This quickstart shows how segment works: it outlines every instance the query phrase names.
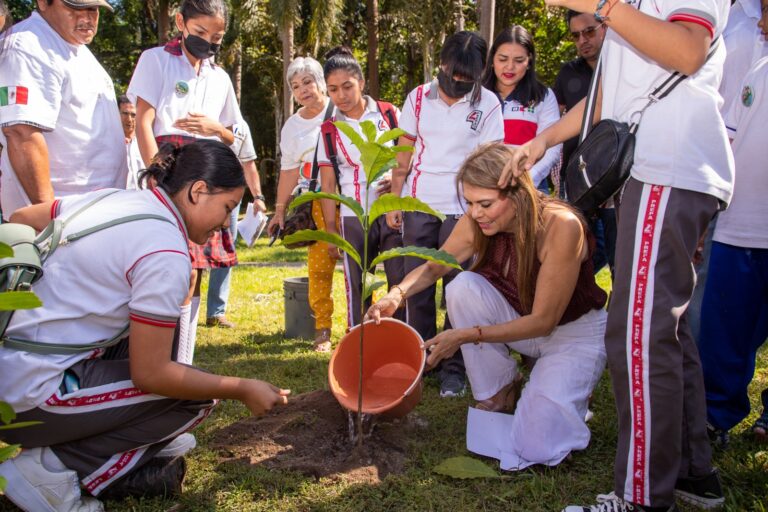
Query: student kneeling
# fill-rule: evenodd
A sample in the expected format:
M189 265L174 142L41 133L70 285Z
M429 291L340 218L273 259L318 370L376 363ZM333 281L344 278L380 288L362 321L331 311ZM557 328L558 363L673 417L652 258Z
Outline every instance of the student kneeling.
M430 353L426 364L432 365L462 349L472 393L480 410L512 412L520 382L516 362L509 350L538 358L510 423L510 433L494 447L503 469L521 469L534 464L557 465L573 450L585 449L591 436L584 420L588 399L605 366L604 336L606 313L602 308L607 296L594 282L591 254L595 242L589 238L585 222L571 206L537 192L527 173L501 188L496 184L512 152L499 142L481 146L468 157L457 175L468 209L442 248L461 262L474 261L470 270L459 274L446 289L447 307L454 329L443 331L425 344ZM427 288L450 269L430 261L410 272L403 281L369 309L367 316L377 321L382 316L391 316L405 298ZM472 431L468 428L468 441L472 442Z
M28 224L41 231L53 218L73 220L64 227L64 235L134 214L152 214L158 217L124 223L97 232L59 248L44 263L44 275L33 288L45 305L41 308L16 312L6 336L41 343L88 344L111 338L129 326L127 337L114 347L63 354L47 354L0 348L0 400L8 402L18 413L18 421L42 421L41 425L1 432L4 442L21 444L25 449L18 457L0 465L0 474L8 480L6 495L25 511L104 510L98 499L81 497L80 485L90 496L123 496L141 488L143 495L179 491L185 468L182 458L168 458L185 450L175 438L199 425L210 413L217 399L237 399L257 415L287 401L288 392L262 381L211 374L173 361L174 330L189 287L191 268L187 239L203 245L212 233L228 223L230 212L242 199L245 181L240 163L230 149L222 143L204 140L177 149L159 152L142 179L157 186L142 191L100 191L27 207L15 212L11 221ZM113 192L78 213L83 206L109 192Z

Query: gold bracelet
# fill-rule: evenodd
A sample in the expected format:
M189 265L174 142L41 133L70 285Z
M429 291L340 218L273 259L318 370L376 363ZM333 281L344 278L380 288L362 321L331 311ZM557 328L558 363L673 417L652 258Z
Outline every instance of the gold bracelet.
M406 298L406 293L399 285L395 285L390 288L390 291L396 289L399 291L400 295L400 303L398 307L398 308L403 306L405 302Z

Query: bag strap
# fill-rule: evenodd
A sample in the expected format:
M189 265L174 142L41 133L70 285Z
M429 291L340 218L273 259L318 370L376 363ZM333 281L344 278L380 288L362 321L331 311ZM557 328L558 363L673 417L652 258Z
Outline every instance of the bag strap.
M652 105L660 101L667 96L681 83L689 76L676 71L671 73L665 80L648 95L648 102L639 110L631 114L629 126L630 133L636 133L645 110ZM581 129L579 139L579 143L584 141L592 127L596 107L598 86L602 72L602 58L599 58L591 81L585 106ZM708 62L716 51L719 46L720 36L711 43L710 48L704 63Z
M317 158L318 148L318 143L316 145L314 153L310 179L308 189L311 192L315 192L317 188L317 184L319 171L319 166ZM329 100L323 119L323 123L329 120L333 113L335 107L332 101Z
M333 167L337 185L337 188L340 188L340 171L338 161L338 157L336 145L337 128L329 119L321 125L321 137L325 145L326 153Z
M127 324L120 332L111 338L99 342L86 344L68 344L41 342L25 340L7 337L0 339L0 345L7 349L19 350L37 354L48 355L69 355L94 350L107 348L116 344L127 336L131 324Z

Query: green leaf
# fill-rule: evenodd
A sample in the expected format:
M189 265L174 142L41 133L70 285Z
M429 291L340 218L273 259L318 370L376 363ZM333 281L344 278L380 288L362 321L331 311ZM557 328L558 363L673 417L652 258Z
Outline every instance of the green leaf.
M406 135L406 132L402 129L398 127L387 131L382 134L376 141L379 144L385 144L398 138L401 136Z
M400 247L391 249L379 254L371 263L369 269L375 268L375 265L381 262L398 257L405 256L409 256L416 257L460 270L461 267L454 256L444 251L430 248L410 246Z
M14 444L15 445L10 445L0 448L0 461L4 461L14 457L20 449L20 445Z
M428 213L442 220L446 219L445 215L432 209L429 205L415 198L409 196L401 197L389 193L381 196L374 201L369 210L369 225L372 225L375 219L384 214L391 211L404 211Z
M343 121L335 121L333 124L343 133L347 136L354 145L360 149L366 143L362 137L347 123Z
M371 120L367 120L360 123L361 128L363 133L368 141L369 142L376 142L376 137L377 131L376 126Z
M335 194L322 192L305 192L298 196L289 204L289 211L305 203L318 199L330 199L342 203L351 209L362 224L364 212L363 207L353 198L339 194Z
M0 258L3 258L12 257L14 253L13 249L8 245L4 243L0 242Z
M372 295L374 291L383 286L386 285L386 281L377 280L375 274L365 271L365 282L364 291L362 299L364 301L368 299Z
M474 458L463 456L446 459L432 470L436 473L454 478L463 479L486 478L503 478L495 470L483 462Z
M4 311L24 309L31 309L39 307L43 305L39 298L32 291L11 291L0 293L0 310Z
M0 494L3 494L3 492L5 489L7 485L7 481L4 477L0 476Z
M7 402L0 401L0 419L3 423L7 424L11 422L17 417L15 412Z
M13 423L5 425L0 425L0 430L9 430L13 429L22 428L38 425L44 423L41 421L27 421L23 422Z
M336 246L350 255L355 262L362 268L360 256L353 246L348 242L338 235L319 230L301 230L285 237L283 241L284 246L299 242L308 241L322 241Z
M384 165L372 178L370 183L373 183L381 178L386 173L397 165L397 163L395 160L391 160L388 164Z
M372 184L374 176L378 175L379 171L386 166L390 168L396 163L395 154L390 147L381 146L374 143L370 143L359 149L361 150L361 160L368 182Z
M397 145L399 146L394 146L390 148L396 153L401 152L413 152L415 147L411 146L403 146Z

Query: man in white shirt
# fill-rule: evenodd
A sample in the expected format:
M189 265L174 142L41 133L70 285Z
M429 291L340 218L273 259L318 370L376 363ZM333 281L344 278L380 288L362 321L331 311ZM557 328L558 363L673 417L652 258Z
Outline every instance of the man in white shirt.
M143 163L135 135L136 121L136 108L126 95L121 95L117 101L120 115L120 119L125 137L125 141L128 171L127 176L126 189L139 189L139 180L138 173L145 167Z
M126 181L126 163L124 137L120 122L112 80L87 47L94 37L98 28L99 6L112 10L106 0L37 0L38 9L28 18L17 24L8 38L0 68L0 142L5 148L0 165L4 171L2 175L0 205L6 219L17 209L23 206L51 200L56 197L109 187L124 188Z

